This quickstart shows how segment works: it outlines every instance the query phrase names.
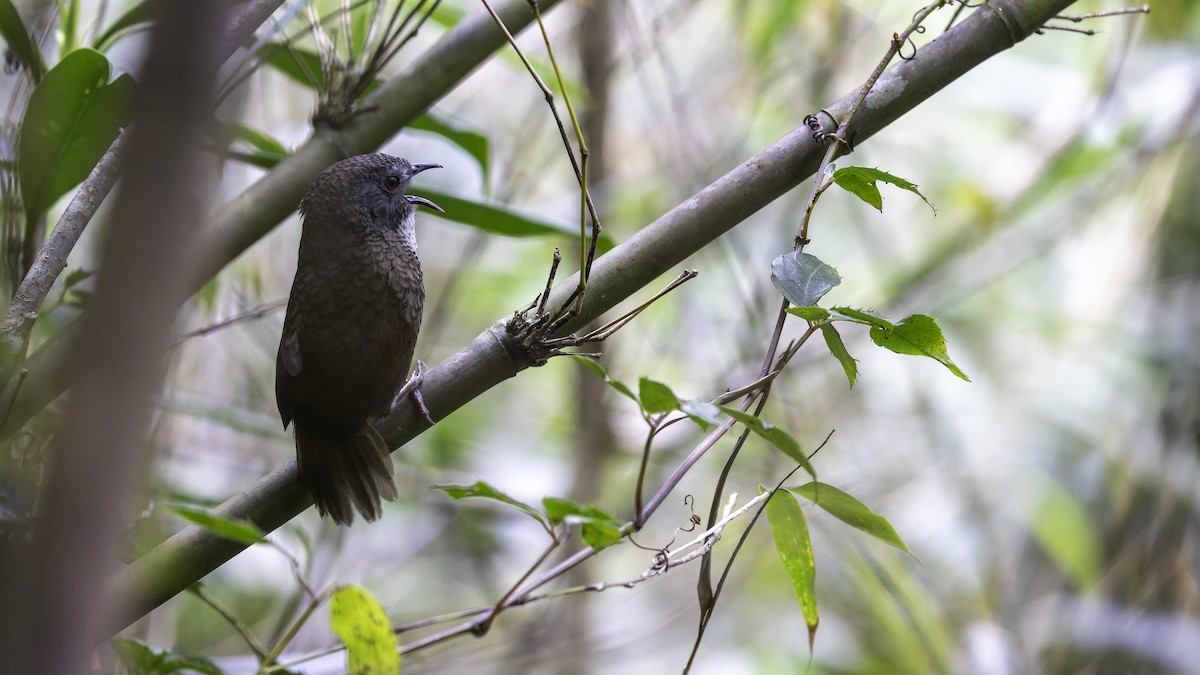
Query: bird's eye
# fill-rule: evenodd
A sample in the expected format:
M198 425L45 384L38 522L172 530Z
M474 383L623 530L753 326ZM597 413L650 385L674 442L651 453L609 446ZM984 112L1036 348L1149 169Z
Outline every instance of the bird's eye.
M395 175L390 175L385 178L384 185L385 189L390 192L395 191L399 186L401 181L399 177Z

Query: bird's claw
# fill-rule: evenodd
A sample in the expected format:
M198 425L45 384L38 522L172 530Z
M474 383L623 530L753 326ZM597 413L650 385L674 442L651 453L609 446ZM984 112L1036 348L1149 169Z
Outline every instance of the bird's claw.
M427 368L423 362L418 359L416 370L397 392L390 407L393 412L406 396L411 396L422 418L431 426L435 424L425 403L420 389Z

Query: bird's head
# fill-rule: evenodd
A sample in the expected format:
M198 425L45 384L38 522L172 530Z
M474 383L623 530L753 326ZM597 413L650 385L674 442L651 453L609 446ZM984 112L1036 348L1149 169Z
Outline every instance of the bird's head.
M418 205L424 205L444 213L442 208L427 198L405 193L414 176L429 169L442 167L437 164L413 164L404 159L379 153L354 156L328 167L316 180L301 203L301 214L325 212L335 216L365 216L365 221L386 225L398 225L414 212Z

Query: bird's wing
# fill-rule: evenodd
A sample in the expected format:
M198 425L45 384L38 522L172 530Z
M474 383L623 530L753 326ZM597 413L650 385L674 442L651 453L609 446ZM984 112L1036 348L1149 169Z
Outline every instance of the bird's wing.
M302 366L302 361L299 343L299 330L289 330L285 328L281 341L279 349L279 361L286 370L288 374L294 377L300 373Z

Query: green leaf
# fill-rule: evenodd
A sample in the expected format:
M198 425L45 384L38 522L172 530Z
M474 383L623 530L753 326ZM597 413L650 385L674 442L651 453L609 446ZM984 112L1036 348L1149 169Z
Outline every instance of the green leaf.
M490 168L490 140L486 135L463 122L452 117L428 111L409 124L408 128L437 134L461 148L473 157L480 166L483 176L483 184L487 187Z
M880 181L891 184L915 194L923 200L936 213L936 209L922 193L918 190L918 186L904 179L874 168L852 166L839 169L833 174L833 181L839 186L858 197L882 212L882 197L876 183Z
M784 490L778 490L768 499L765 509L779 557L794 586L808 630L810 652L813 645L819 621L818 609L815 594L815 561L807 522L802 509L794 496Z
M827 323L820 326L821 331L830 352L841 364L852 388L856 380L857 374L857 367L856 360L848 353L840 335L833 324Z
M34 84L39 83L46 73L46 67L41 52L36 46L11 0L0 0L0 37L20 62L28 71Z
M130 675L165 675L184 672L206 675L224 675L223 671L218 668L207 658L189 655L176 651L157 650L139 641L118 638L113 640L112 644L118 657Z
M147 0L133 6L107 28L96 40L92 46L97 50L104 51L120 38L139 26L150 22L153 17L153 3Z
M581 526L580 531L583 541L596 550L601 550L619 542L622 536L621 527L622 523L613 519L601 519L584 516L567 516L567 521Z
M537 216L525 213L495 202L468 199L426 187L420 187L412 191L432 200L444 209L445 213L432 212L436 217L472 226L489 233L515 237L555 235L579 236L578 226L558 221L545 220ZM611 237L603 232L597 244L597 250L609 250L613 245Z
M753 415L729 406L719 405L718 408L723 412L736 420L796 461L815 479L816 475L815 470L799 443L785 431L768 423Z
M594 359L578 355L571 355L574 359L594 374L603 379L607 379L607 373L603 366Z
M810 254L792 251L776 258L771 264L771 281L791 304L802 307L814 305L834 287L841 283L841 278L836 269Z
M347 670L350 675L399 675L401 668L401 659L396 636L384 609L367 590L355 585L345 585L336 589L331 596L329 607L330 627L347 648Z
M641 405L636 394L626 385L622 382L608 375L603 366L594 360L583 356L573 355L573 357L591 371L604 379L605 383L640 406Z
M545 497L543 501L543 506L552 523L558 524L564 522L580 526L581 536L587 544L598 550L608 547L621 539L623 523L597 507L579 504L570 500L554 497Z
M890 329L874 325L870 330L870 335L874 343L898 354L926 356L940 362L956 376L969 382L969 378L949 357L945 340L939 326L933 318L926 315L915 314L907 317Z
M786 310L788 313L813 322L819 322L828 319L831 315L829 311L823 308L815 306L799 306L797 307L791 307Z
M812 482L789 490L810 500L841 521L907 553L913 555L887 519L874 512L848 493L825 483Z
M264 533L254 524L245 520L237 520L218 516L205 509L183 505L173 505L169 507L172 512L184 519L217 535L245 545L267 543Z
M51 204L86 177L117 136L120 127L128 123L130 116L129 99L134 83L127 74L109 83L110 66L105 56L91 49L79 49L69 54L47 73L31 95L20 132L19 169L22 194L27 217L27 226L31 226Z
M470 486L456 485L435 485L431 488L441 491L456 500L471 498L480 498L494 500L516 509L533 518L545 526L546 522L543 514L532 507L498 490L486 482L478 480Z
M709 426L714 426L720 424L720 408L712 402L689 399L680 402L679 409L683 412L703 430L707 430Z
M668 386L660 382L642 376L639 381L639 397L642 407L649 413L662 413L678 409L679 405L678 399Z
M832 311L848 320L865 325L869 325L878 326L886 329L890 329L894 326L890 321L880 314L870 310L862 310L845 307L833 307Z
M623 382L614 378L608 377L610 378L606 378L606 383L615 390L632 400L640 406L637 395L633 392L631 388Z

